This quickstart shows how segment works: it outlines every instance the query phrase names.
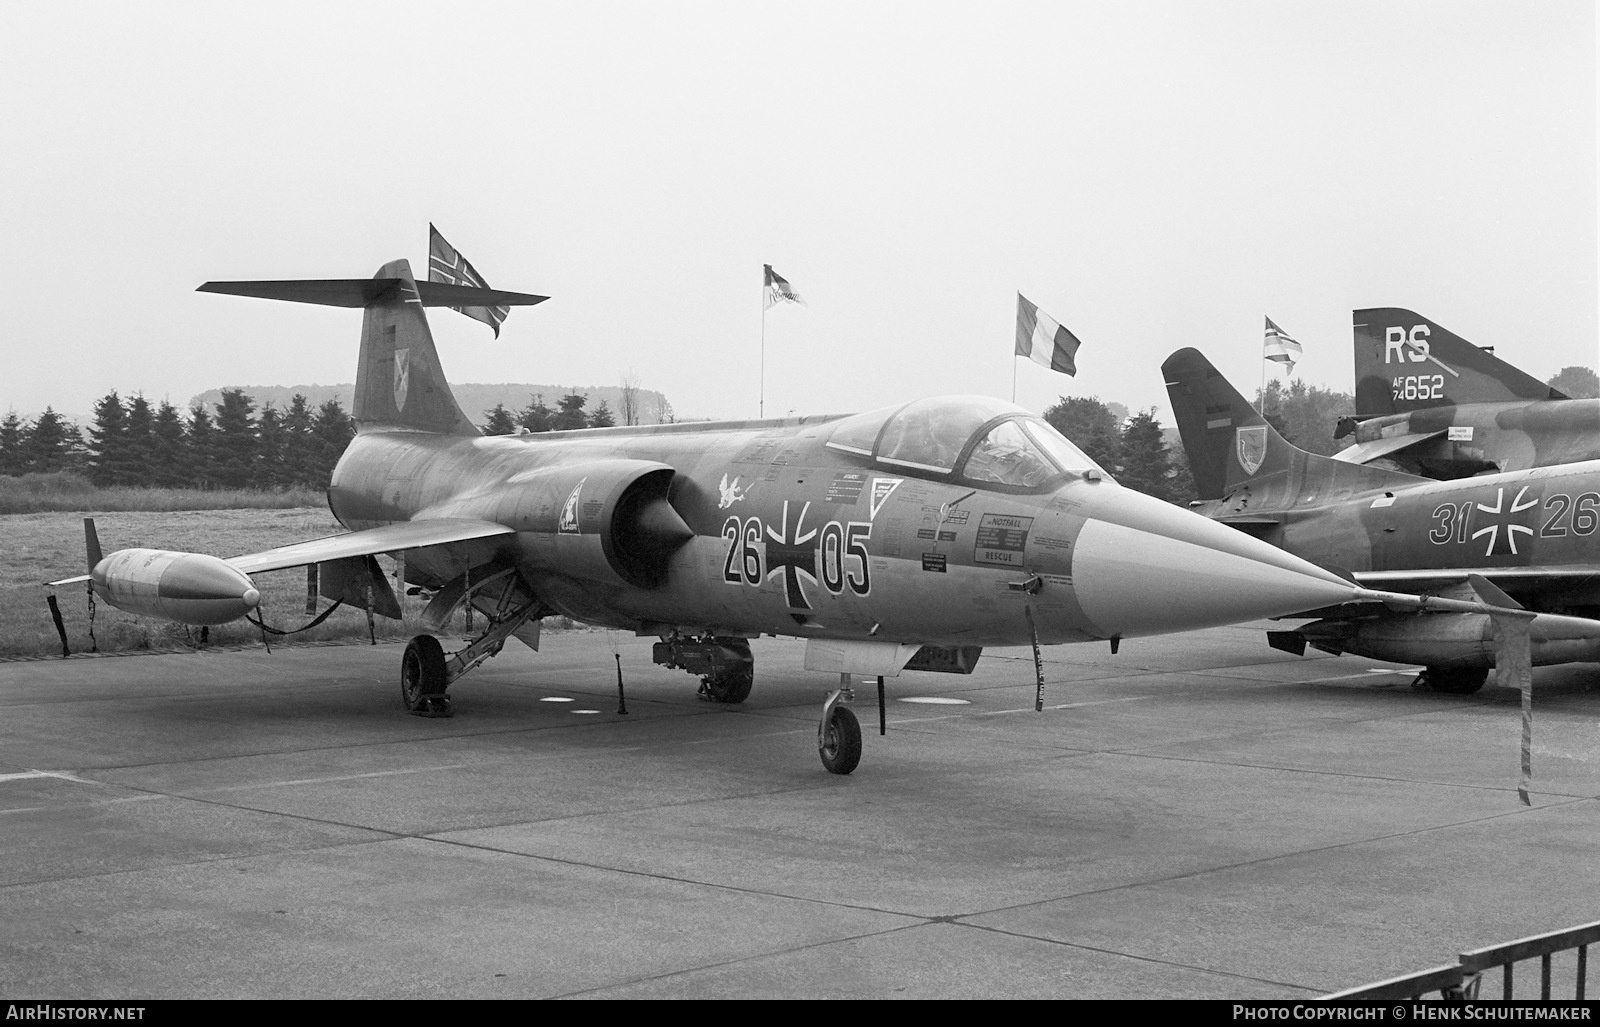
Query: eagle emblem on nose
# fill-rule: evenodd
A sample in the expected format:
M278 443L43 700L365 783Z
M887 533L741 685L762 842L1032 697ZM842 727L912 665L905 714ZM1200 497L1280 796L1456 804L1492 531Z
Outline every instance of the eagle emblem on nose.
M718 509L727 510L735 503L744 500L748 485L742 488L738 485L741 476L735 476L730 484L728 476L724 474L719 485L720 495Z

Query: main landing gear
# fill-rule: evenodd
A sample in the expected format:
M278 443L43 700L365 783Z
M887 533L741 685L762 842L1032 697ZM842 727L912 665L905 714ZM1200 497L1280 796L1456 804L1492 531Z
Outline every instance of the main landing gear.
M447 662L441 643L432 635L417 635L409 642L402 658L401 671L401 696L407 710L420 716L447 717L451 715L449 698L446 692L449 682Z
M416 635L407 645L401 664L401 698L407 710L416 715L430 717L450 717L452 713L447 690L449 685L500 651L507 639L543 608L539 601L519 594L510 587L503 587L497 601L480 602L477 607L486 616L487 628L456 653L447 655L436 636L428 634ZM465 594L445 595L437 610L432 604L424 616L425 624L431 616L441 624Z

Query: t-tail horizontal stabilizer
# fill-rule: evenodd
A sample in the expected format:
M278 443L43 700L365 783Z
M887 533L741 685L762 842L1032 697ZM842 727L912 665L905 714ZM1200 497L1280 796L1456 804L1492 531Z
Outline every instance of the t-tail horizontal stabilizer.
M206 282L198 291L362 309L364 314L352 413L359 431L402 429L473 437L481 434L458 405L447 383L422 307L445 306L456 308L501 307L536 304L548 297L415 280L405 259L387 262L371 279Z
M211 281L199 286L197 291L350 308L362 308L381 300L393 291L401 289L408 281L395 276L365 279L266 280L256 281ZM491 289L483 289L444 283L414 281L417 299L423 307L498 306L533 305L544 301L550 297Z

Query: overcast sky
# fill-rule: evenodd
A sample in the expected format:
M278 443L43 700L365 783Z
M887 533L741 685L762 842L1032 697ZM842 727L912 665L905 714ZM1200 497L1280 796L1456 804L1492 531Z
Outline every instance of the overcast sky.
M614 385L630 370L687 416L755 416L758 401L762 263L770 263L809 301L766 313L766 413L849 411L941 392L1010 396L1038 411L1064 393L1168 410L1158 365L1177 347L1197 345L1246 393L1260 384L1263 314L1304 344L1306 381L1350 390L1352 307L1409 306L1542 378L1597 356L1595 10L1590 0L1447 2L615 3L6 4L0 15L0 410L85 412L110 388L180 404L213 386L352 382L360 313L194 293L205 279L362 277L400 256L424 273L430 220L498 287L552 295L547 304L513 311L501 335L445 309L429 313L452 381ZM1082 338L1076 379L1011 357L1018 290Z

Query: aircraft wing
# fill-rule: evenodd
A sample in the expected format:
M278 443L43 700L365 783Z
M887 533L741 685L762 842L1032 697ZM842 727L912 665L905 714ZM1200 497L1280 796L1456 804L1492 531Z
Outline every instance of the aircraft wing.
M1433 432L1406 434L1383 438L1350 446L1333 455L1332 459L1355 464L1364 464L1376 459L1437 438L1445 433L1444 429Z
M472 519L441 518L401 522L297 543L262 552L229 558L226 563L245 573L275 570L340 559L515 534L514 529L498 523Z
M1254 537L1263 539L1275 528L1282 523L1281 518L1267 516L1245 515L1230 515L1224 514L1213 518L1218 521Z

